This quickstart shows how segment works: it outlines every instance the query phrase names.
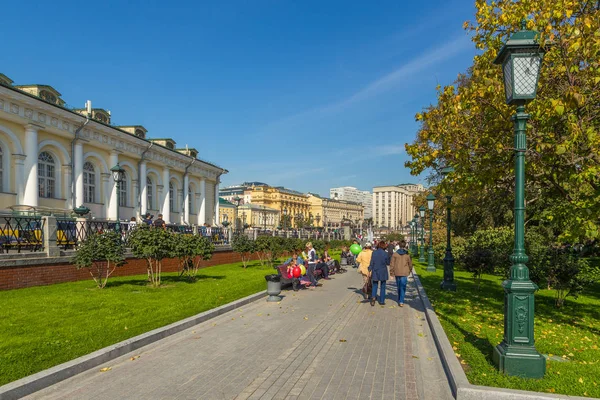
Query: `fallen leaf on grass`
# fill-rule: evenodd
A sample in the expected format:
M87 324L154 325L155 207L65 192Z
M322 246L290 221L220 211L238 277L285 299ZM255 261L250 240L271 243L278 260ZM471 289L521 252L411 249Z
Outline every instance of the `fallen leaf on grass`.
M106 372L111 370L113 368L109 367L105 367L105 368L100 369L100 372Z
M458 348L455 346L453 346L452 349L456 351Z
M583 379L581 376L578 381L579 383L583 383Z
M461 360L460 362L463 366L464 365L466 364L465 360Z
M457 353L455 353L455 356L459 358L460 358L461 354Z

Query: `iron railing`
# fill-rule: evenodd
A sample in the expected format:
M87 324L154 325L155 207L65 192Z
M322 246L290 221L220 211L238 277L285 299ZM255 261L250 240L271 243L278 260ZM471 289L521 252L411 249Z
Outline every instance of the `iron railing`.
M7 253L11 250L15 250L19 253L23 251L42 251L44 248L44 230L45 220L40 216L0 216L0 253Z

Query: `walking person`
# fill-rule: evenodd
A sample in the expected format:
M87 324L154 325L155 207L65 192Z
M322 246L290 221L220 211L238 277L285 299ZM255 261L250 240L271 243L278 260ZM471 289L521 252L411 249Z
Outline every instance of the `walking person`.
M389 256L386 251L387 246L384 240L378 243L378 248L372 254L369 269L373 286L371 300L371 306L375 306L375 301L378 300L380 305L385 305L385 301L386 283L389 278L388 268L389 262ZM377 291L380 286L380 295L378 299L377 295Z
M360 252L356 260L359 264L358 272L362 275L363 279L363 285L362 290L365 301L371 293L371 274L369 270L369 266L371 261L372 254L373 252L371 243L367 242L364 249Z
M407 283L407 279L413 268L412 260L406 249L407 245L405 241L400 241L400 249L394 253L390 262L390 275L395 277L398 295L398 305L403 308Z
M322 286L322 284L318 283L314 275L314 273L317 263L317 258L316 251L313 247L311 242L306 243L307 254L306 258L308 263L306 276L308 276L312 287Z

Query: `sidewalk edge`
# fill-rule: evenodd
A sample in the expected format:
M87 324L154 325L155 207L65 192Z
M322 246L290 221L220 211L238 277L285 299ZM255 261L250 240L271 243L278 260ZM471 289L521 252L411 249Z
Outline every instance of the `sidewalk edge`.
M0 387L0 400L7 400L18 399L47 387L116 358L147 345L233 310L265 297L267 292L262 291L248 296L162 327L153 330L69 361L12 382Z

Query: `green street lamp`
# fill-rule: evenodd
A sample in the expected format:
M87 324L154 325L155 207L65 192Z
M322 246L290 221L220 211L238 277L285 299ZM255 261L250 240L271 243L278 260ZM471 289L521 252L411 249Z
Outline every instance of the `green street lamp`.
M425 262L424 245L424 221L426 208L422 205L419 209L419 212L421 224L421 229L420 240L421 244L419 256L419 262Z
M119 214L121 190L121 185L125 180L125 171L118 163L110 169L114 180L116 184L117 203L116 210L116 218L115 231L120 234L121 232L121 227Z
M539 287L530 280L524 243L525 192L525 177L526 123L530 116L525 113L525 104L536 97L537 88L542 60L544 51L538 43L539 32L527 30L523 21L521 30L513 34L500 51L493 63L502 66L506 99L507 104L516 106L516 113L513 117L514 125L515 179L514 228L515 237L513 253L510 258L512 263L509 279L505 280L502 285L504 289L504 337L502 342L494 348L493 358L500 371L508 375L530 378L540 378L544 376L546 367L545 358L536 349L534 343L534 293Z
M435 272L436 270L434 262L434 255L432 237L433 217L434 203L436 199L434 195L431 193L426 197L428 205L430 220L430 233L429 237L428 256L428 264L426 270L430 272Z
M414 253L415 257L418 256L419 252L418 233L419 223L418 225L419 219L419 214L417 213L416 212L413 218L415 232L414 249Z
M415 236L417 231L416 224L415 220L414 219L410 221L411 231L411 252L414 257L417 253L416 248L416 236Z
M452 196L447 194L447 243L445 257L443 261L444 271L444 277L440 287L445 290L456 291L456 285L454 281L454 258L452 254L451 241L451 204ZM445 179L454 172L454 167L445 167L441 172Z
M231 199L236 203L235 211L234 226L234 230L238 230L240 229L239 226L240 221L239 220L239 211L238 211L240 203L242 199L237 195Z

